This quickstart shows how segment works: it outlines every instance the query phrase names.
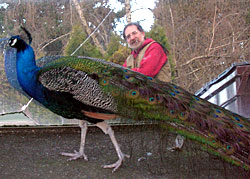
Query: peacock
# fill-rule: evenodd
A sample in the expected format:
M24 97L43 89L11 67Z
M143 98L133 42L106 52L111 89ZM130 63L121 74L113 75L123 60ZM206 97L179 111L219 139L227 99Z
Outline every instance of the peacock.
M20 36L12 36L9 40L9 46L16 49L16 70L18 82L24 92L50 110L55 113L69 119L80 119L81 137L80 150L73 153L60 153L71 158L68 160L74 160L80 158L88 159L84 151L85 140L88 126L88 122L94 124L101 129L104 133L109 135L118 156L118 160L114 164L108 165L104 165L104 168L113 168L113 172L119 168L123 162L129 155L123 153L120 148L113 131L107 120L114 119L121 117L128 118L135 120L152 120L160 124L161 127L173 130L179 134L197 142L209 152L231 163L249 170L250 164L250 127L249 120L241 116L200 98L188 92L184 89L172 83L162 82L158 80L130 70L119 65L99 59L88 57L63 56L51 61L42 67L37 66L34 52L30 44L32 39L30 33L24 29L29 39L29 44L24 41Z

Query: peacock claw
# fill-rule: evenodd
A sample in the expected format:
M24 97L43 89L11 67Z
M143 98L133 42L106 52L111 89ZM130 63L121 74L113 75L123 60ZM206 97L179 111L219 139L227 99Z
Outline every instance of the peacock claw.
M82 158L84 158L85 161L88 161L87 155L86 155L82 152L77 152L75 149L74 153L68 153L62 152L61 155L71 157L67 160L71 161L72 160L76 160Z
M130 156L126 154L121 153L123 154L120 156L118 161L113 164L108 165L104 165L101 167L106 168L115 168L112 170L112 174L113 173L121 166L123 161L125 157L128 158L130 158Z

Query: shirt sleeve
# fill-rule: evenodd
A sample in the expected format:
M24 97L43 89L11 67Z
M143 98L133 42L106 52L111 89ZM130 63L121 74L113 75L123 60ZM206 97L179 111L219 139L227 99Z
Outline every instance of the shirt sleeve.
M132 68L131 70L139 72L147 76L154 77L158 74L162 67L167 61L167 57L163 49L160 44L156 43L153 43L146 51L142 60L139 68ZM125 65L124 63L123 67Z

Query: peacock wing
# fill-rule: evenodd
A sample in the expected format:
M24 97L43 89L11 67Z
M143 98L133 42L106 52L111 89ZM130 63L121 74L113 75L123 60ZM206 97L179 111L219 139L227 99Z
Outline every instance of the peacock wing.
M52 91L63 92L69 93L73 95L73 98L87 105L102 109L114 113L117 111L115 103L111 95L104 93L98 84L99 83L88 74L80 70L74 68L70 66L65 65L65 63L61 63L57 64L49 65L38 72L38 79L44 87Z

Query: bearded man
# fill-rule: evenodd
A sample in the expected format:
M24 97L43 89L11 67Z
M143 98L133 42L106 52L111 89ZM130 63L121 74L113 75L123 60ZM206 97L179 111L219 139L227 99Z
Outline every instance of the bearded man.
M171 75L170 68L168 63L167 54L167 50L158 42L150 38L146 38L145 33L142 27L137 23L132 22L126 25L123 31L123 36L126 41L128 45L132 50L131 54L126 60L123 66L131 69L131 70L139 72L147 76L148 76L167 82L171 81Z

